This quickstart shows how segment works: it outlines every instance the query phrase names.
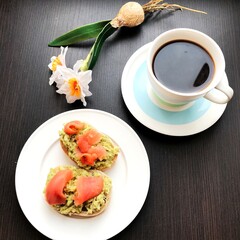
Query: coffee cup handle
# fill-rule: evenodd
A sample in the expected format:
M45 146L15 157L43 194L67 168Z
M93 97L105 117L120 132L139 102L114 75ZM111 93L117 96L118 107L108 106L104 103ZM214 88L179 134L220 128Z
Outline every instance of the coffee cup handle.
M234 92L233 90L228 84L221 81L215 88L207 93L204 97L204 98L208 99L208 100L218 104L224 104L230 101L232 97Z

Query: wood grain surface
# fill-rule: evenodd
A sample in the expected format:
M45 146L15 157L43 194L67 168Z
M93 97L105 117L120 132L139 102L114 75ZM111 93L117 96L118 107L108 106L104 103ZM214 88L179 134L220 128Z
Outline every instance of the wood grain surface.
M142 209L132 223L111 239L143 240L147 239L158 240L240 240L240 114L239 110L240 102L240 52L239 47L240 37L239 18L240 2L236 0L219 0L197 1L176 0L175 3L206 11L207 15L199 14L186 11L164 12L148 16L141 26L130 29L123 28L107 40L93 72L93 81L89 86L94 95L87 99L87 108L98 109L112 113L127 122L138 134L145 146L149 157L151 172L151 181L148 196ZM26 141L36 128L53 116L68 110L84 108L80 102L68 105L63 95L55 94L56 88L48 84L50 73L47 67L51 57L59 53L59 48L49 48L47 43L62 34L81 25L114 17L120 7L127 1L67 0L0 0L0 94L1 98L0 111L0 134L1 138L0 165L0 240L47 239L31 225L24 215L18 203L15 190L15 170L19 155ZM136 120L131 114L124 103L121 92L121 74L128 59L136 50L165 31L178 27L187 27L197 29L211 36L221 47L226 59L226 71L229 81L235 92L234 96L220 120L206 131L189 137L170 137L149 130ZM89 51L93 42L90 40L70 47L66 60L73 65L77 59L85 58ZM29 198L31 198L31 189L29 189ZM128 201L137 201L135 198ZM141 4L146 2L141 0Z

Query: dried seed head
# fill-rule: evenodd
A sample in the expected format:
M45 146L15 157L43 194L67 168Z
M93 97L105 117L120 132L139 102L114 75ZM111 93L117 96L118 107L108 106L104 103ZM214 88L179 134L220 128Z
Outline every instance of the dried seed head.
M117 15L111 22L111 24L114 28L118 28L123 26L130 27L134 27L140 25L144 20L144 12L142 7L139 3L135 2L128 2L122 6Z

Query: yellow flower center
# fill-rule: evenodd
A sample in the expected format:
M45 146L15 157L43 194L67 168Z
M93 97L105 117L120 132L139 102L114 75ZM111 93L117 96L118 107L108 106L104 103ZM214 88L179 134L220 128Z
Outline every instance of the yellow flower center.
M76 78L72 78L68 80L68 82L70 90L70 94L73 96L80 97L81 95L81 88L79 84L78 83L77 79Z
M56 71L57 66L60 65L61 67L62 63L59 58L60 57L56 57L56 58L52 63L52 71Z

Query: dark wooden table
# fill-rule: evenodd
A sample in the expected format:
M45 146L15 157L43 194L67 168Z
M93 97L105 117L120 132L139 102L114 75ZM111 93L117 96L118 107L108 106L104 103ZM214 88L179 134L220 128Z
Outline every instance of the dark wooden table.
M239 96L240 86L240 52L239 47L240 37L239 18L240 2L236 0L226 0L192 1L182 0L175 3L209 12L205 15L185 11L172 13L164 12L148 17L142 26L131 29L123 28L107 40L93 73L93 81L90 86L93 96L87 99L87 108L97 109L112 113L127 122L138 134L145 146L149 157L151 172L151 182L147 198L142 209L133 222L112 239L158 239L167 240L172 239L240 240L240 116L239 112L240 100ZM0 133L1 137L0 168L0 239L47 239L31 225L22 212L17 199L15 189L15 170L19 155L26 141L36 128L50 118L65 111L84 108L81 103L67 104L64 96L55 93L56 88L48 84L50 73L47 66L51 56L58 54L60 48L50 48L47 44L56 37L83 24L113 18L122 4L126 2L122 0L116 1L48 0L0 0L0 68L1 118ZM220 120L210 128L198 134L186 137L172 137L157 133L145 127L134 118L125 105L121 92L121 74L128 59L138 48L151 41L161 33L177 27L187 27L199 30L213 37L222 49L226 60L226 70L230 84L236 92ZM71 66L77 59L85 58L93 42L88 41L70 48L67 57ZM31 188L28 195L31 197ZM141 4L146 2L141 0Z

